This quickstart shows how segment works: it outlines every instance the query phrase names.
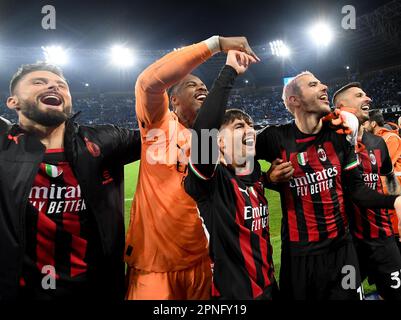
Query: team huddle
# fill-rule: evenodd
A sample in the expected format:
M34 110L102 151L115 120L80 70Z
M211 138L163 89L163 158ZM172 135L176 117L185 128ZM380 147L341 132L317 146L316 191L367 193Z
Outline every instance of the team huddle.
M364 298L362 283L365 278L376 285L380 297L386 300L401 300L401 259L398 222L401 217L401 188L399 183L401 140L397 133L385 128L383 116L375 110L369 110L371 100L358 82L347 83L332 96L333 110L330 106L327 87L310 72L301 72L284 86L282 99L295 121L284 125L267 127L257 132L250 116L240 109L227 109L227 103L236 78L259 60L244 37L214 37L170 53L153 63L140 74L135 85L136 114L140 130L131 130L112 125L85 126L77 124L67 80L57 66L41 63L21 66L11 80L7 106L17 112L19 124L12 124L0 117L0 300L160 300L253 299L276 300L359 300ZM269 211L265 188L280 192L282 213L281 237L282 245L280 275L275 274L269 228L269 217L278 213ZM140 160L139 176L126 236L124 230L124 165ZM192 71L218 52L227 52L226 62L210 90ZM258 159L272 163L268 172L263 174Z

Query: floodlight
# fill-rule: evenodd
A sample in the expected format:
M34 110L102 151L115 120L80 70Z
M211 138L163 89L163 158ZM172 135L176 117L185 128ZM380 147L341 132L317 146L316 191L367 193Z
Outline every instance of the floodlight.
M52 46L43 46L41 47L45 58L45 61L50 64L53 64L58 66L62 66L66 64L68 60L67 54L65 50L60 46L56 46L54 45Z
M276 56L283 57L288 57L290 54L290 50L288 46L284 44L285 43L281 40L276 40L269 43L272 54Z
M120 45L116 45L112 47L111 51L112 59L112 63L117 66L121 68L125 68L130 67L134 64L134 57L131 50L128 48Z
M334 35L332 30L330 26L327 24L323 22L318 22L309 29L309 35L314 43L319 47L326 47L332 42Z

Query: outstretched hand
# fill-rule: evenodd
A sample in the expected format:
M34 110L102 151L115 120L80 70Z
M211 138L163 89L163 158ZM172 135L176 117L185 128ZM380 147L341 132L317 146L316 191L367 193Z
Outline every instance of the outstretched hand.
M234 68L239 75L244 73L248 68L250 64L255 63L258 61L253 57L252 56L240 51L234 50L229 50L227 56L226 65L228 65Z
M244 52L253 57L256 61L260 61L260 60L250 47L246 37L221 37L220 35L219 39L220 47L222 51L227 52L230 50L235 50L239 51Z
M335 109L335 110L324 117L323 118L323 122L329 121L331 126L335 129L337 133L342 134L347 134L345 135L351 134L353 133L352 129L351 129L346 117L342 114L340 109Z

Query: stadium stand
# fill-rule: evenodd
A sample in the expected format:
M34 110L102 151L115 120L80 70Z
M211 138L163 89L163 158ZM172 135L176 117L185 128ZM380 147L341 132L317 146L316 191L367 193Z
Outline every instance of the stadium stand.
M76 112L81 111L79 121L84 124L96 124L111 123L130 128L138 128L134 109L135 99L131 92L97 93L73 93L73 105ZM395 122L401 113L401 80L399 76L401 66L376 71L360 75L356 74L350 75L350 78L339 78L328 81L330 98L339 87L349 81L360 81L364 89L373 101L372 107L382 109L386 120ZM284 106L281 100L282 86L253 88L247 87L234 89L228 103L229 107L242 109L252 116L257 126L287 123L293 118ZM0 97L0 116L15 122L17 116L5 106L5 102L8 94L2 93Z

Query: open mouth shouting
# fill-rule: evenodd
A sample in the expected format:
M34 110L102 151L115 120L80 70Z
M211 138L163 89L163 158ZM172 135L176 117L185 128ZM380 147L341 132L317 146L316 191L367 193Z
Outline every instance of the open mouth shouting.
M203 92L197 92L194 97L196 100L202 103L203 103L207 96L207 92L201 91Z
M319 97L319 101L320 100L328 104L329 104L328 94L326 93L324 94L323 94Z
M53 92L49 93L42 94L39 98L40 102L41 102L47 106L53 107L57 107L61 105L63 103L63 99L61 95L57 93Z
M370 104L369 103L365 103L361 106L361 110L367 112L369 112L370 108Z
M247 135L243 138L242 143L247 146L250 147L254 146L255 144L255 138L254 134L250 134L252 135Z

